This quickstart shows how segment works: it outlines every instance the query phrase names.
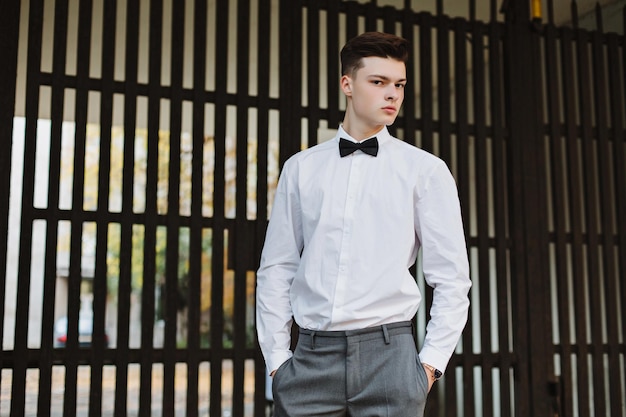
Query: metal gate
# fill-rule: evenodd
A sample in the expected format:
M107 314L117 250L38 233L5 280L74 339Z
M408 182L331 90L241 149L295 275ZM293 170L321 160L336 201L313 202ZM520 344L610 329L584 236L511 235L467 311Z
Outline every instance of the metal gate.
M338 90L340 46L365 29L392 32L410 39L414 49L403 112L391 130L399 137L440 156L448 163L458 183L467 236L473 284L470 319L443 381L430 393L427 416L626 416L626 145L624 36L599 30L586 29L555 25L550 1L545 22L533 18L527 1L490 2L485 17L477 16L476 2L468 2L467 16L449 16L439 0L431 8L406 0L402 6L327 0L142 0L34 0L0 2L0 141L5 144L0 159L0 207L0 293L1 385L0 415L262 416L268 413L264 365L254 338L254 278L279 169L288 156L330 136L341 120L345 104ZM428 310L422 308L415 319L422 336ZM91 312L89 334L81 331L85 311ZM415 279L425 286L418 266Z

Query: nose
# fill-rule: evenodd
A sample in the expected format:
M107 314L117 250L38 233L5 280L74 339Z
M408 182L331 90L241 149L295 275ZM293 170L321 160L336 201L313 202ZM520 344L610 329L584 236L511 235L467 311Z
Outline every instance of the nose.
M396 101L399 95L397 89L392 85L388 91L386 95L386 99L390 101Z

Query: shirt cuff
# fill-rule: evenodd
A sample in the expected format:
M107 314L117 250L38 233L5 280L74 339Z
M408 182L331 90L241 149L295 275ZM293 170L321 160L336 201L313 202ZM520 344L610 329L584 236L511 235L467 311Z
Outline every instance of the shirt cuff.
M268 374L276 370L285 362L293 356L293 353L289 350L284 351L279 351L272 353L266 363L267 370Z
M432 366L443 373L445 373L446 368L450 358L448 355L443 354L437 350L431 347L424 347L419 354L420 362L428 364Z

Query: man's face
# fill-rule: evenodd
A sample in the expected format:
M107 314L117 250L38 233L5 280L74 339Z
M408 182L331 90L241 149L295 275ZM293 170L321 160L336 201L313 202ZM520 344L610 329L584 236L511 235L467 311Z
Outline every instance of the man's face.
M349 105L352 119L351 124L358 124L363 128L378 128L384 125L391 125L395 121L404 98L404 87L406 83L406 67L404 62L389 58L373 57L362 58L363 66L349 75L344 75L341 80L341 86L346 96L351 98Z

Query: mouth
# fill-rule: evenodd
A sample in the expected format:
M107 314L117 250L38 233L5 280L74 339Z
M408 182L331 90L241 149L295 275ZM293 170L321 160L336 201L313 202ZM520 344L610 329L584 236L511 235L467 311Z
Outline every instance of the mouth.
M395 107L391 106L386 106L388 107L383 107L383 111L387 112L388 113L394 113L398 110Z

